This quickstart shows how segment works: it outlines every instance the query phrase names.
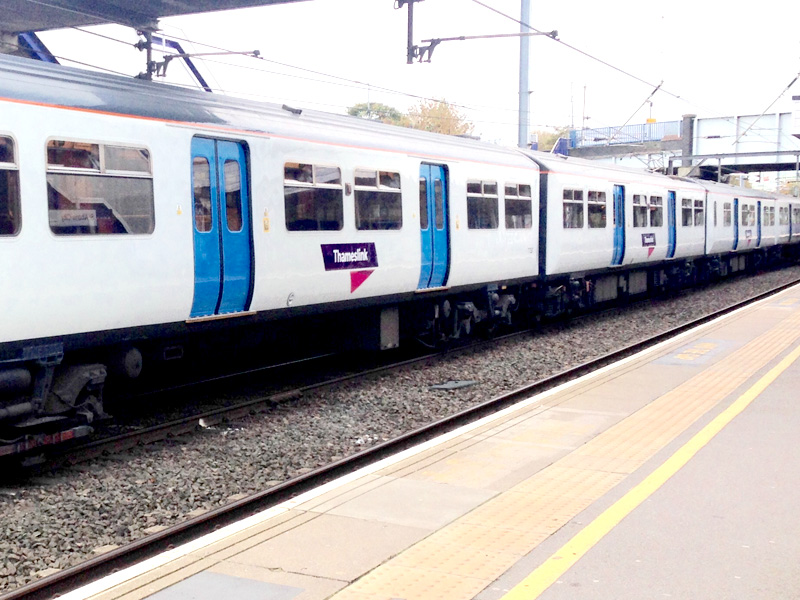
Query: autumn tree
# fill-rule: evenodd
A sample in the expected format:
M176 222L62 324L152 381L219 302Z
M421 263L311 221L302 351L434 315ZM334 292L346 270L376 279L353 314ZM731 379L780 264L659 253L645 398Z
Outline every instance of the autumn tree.
M412 128L438 133L453 135L470 135L475 127L452 105L443 100L421 100L418 105L414 106L409 110L408 117Z
M552 130L539 130L532 132L537 135L538 141L538 149L542 151L550 151L558 140L558 139L563 137L568 138L569 136L570 126L563 126Z
M359 103L348 108L347 112L349 115L390 124L402 126L409 126L407 115L395 108L381 103Z

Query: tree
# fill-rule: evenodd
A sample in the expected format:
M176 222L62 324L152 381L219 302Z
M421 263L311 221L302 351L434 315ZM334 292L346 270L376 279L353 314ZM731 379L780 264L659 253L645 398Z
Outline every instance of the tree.
M347 112L349 115L390 124L409 127L408 118L409 117L395 108L381 103L360 103L348 108Z
M412 128L433 132L454 135L470 135L475 127L456 109L444 100L421 100L417 106L412 107L409 111L408 117Z
M538 138L538 149L541 151L550 151L558 140L559 138L564 137L568 138L569 136L570 126L563 126L552 130L538 130L534 132Z

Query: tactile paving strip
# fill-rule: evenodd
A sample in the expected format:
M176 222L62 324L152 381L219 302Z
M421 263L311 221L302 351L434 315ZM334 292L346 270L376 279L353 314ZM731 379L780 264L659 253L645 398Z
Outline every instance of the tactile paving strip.
M425 600L432 599L471 599L546 538L603 495L787 348L800 337L800 316L799 312L609 429L564 458L470 512L361 578L334 596L335 600L382 599Z

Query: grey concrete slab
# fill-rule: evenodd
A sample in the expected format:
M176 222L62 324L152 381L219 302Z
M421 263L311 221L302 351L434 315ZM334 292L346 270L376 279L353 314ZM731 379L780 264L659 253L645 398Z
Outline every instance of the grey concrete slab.
M292 600L299 595L302 589L217 573L209 572L203 572L192 576L176 584L149 596L147 600L219 600L223 598L234 598L238 600Z
M392 479L385 485L371 490L347 503L332 509L329 514L373 521L424 530L433 531L447 524L495 495L493 491L458 486L417 479L406 478L401 480Z
M252 566L341 581L351 581L429 534L428 528L417 528L362 518L355 518L325 514L305 523L286 535L271 539L228 559L227 564Z

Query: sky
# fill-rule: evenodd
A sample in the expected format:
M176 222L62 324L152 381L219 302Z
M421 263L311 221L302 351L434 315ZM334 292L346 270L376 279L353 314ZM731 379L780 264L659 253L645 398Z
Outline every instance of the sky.
M560 127L601 127L680 119L685 113L706 117L797 111L791 95L800 95L800 81L786 92L786 86L800 73L800 3L795 0L762 0L758 3L738 4L706 0L673 0L669 2L564 0L531 0L530 26L541 31L557 30L559 42L544 36L530 37L530 127L532 131ZM261 59L236 55L197 58L197 64L212 86L229 94L341 114L356 103L379 102L406 111L422 99L443 99L451 103L474 125L474 133L487 141L516 145L519 78L519 41L517 37L444 42L435 49L430 63L406 64L407 8L394 9L394 0L312 0L284 5L161 19L162 33L181 42L186 52L259 51ZM434 38L519 33L520 0L425 0L415 4L414 42ZM112 25L45 33L40 36L55 55L132 76L144 69L144 55L130 46L139 39L134 30ZM164 82L193 85L180 61L171 61Z

